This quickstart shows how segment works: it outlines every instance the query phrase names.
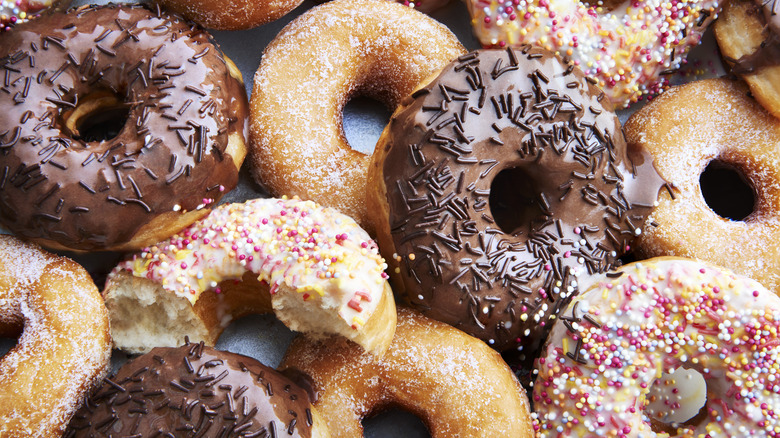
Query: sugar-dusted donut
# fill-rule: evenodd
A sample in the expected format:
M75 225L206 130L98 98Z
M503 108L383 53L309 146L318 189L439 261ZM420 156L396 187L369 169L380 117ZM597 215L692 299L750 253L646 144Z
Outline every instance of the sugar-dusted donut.
M688 50L699 43L705 29L715 18L720 8L719 0L644 0L603 2L614 4L611 10L596 3L577 0L530 0L526 1L468 0L468 5L475 34L485 47L498 47L534 44L555 52L565 60L579 67L605 91L616 108L625 107L649 94L658 94L664 87L663 75L679 68L683 63Z
M203 344L187 344L178 348L160 347L126 364L100 387L76 413L65 435L66 438L85 437L93 438L118 436L258 437L326 438L330 436L326 426L311 403L307 390L275 370L249 357L216 350Z
M659 258L630 264L608 274L576 298L555 325L537 365L538 375L534 387L534 408L539 421L540 437L619 437L662 436L709 437L776 436L780 426L780 389L776 377L780 364L780 299L756 282L712 265L685 259ZM658 390L662 375L679 368L691 369L701 374L706 384L706 401L699 414L684 423L662 425L659 421L680 408L672 401L661 416L648 412L649 395ZM688 390L698 389L693 384Z
M108 314L96 286L85 270L75 262L43 251L37 246L22 242L14 237L0 234L0 337L15 337L21 332L17 345L0 359L0 436L12 438L32 437L41 438L59 438L71 417L90 391L107 372L111 353Z
M564 67L550 52L528 46L521 49L483 50L464 55L444 69L440 75L418 90L397 110L381 136L369 170L368 205L375 218L379 246L390 267L389 272L395 294L428 316L451 324L501 350L521 346L527 353L540 347L550 322L577 290L578 276L606 271L627 251L657 196L661 184L648 156L628 153L617 117L599 102L604 95L577 69Z
M65 8L72 0L0 0L0 33L7 31L13 26L30 20L37 17L42 13L53 8Z
M303 0L265 0L261 1L253 0L159 0L158 2L169 10L177 12L207 28L222 30L237 30L253 28L276 20L287 14L301 4Z
M307 337L299 337L294 340L283 360L280 369L300 372L310 377L317 399L314 404L331 431L343 438L359 438L363 436L362 419L390 406L400 407L416 415L423 421L434 438L453 437L469 438L486 437L532 437L533 431L527 398L524 390L499 354L480 341L452 327L426 318L411 310L399 308L397 333L387 353L381 358L364 353L354 346L333 338L319 342Z
M725 2L721 16L714 25L714 32L722 54L732 66L732 72L741 76L748 84L755 98L771 113L776 117L780 117L780 54L780 5L773 1L753 0L732 0Z
M134 250L161 240L208 213L213 203L237 184L239 168L245 155L247 100L239 72L220 52L206 32L184 19L139 5L83 7L64 13L51 14L14 27L10 32L0 33L0 150L0 222L17 235L55 249L92 250Z
M347 101L355 95L366 95L377 98L392 109L426 77L465 51L456 37L445 27L422 13L395 3L381 0L335 0L314 8L291 23L266 47L255 81L251 104L251 132L250 153L255 179L270 190L273 196L295 195L335 208L352 217L362 226L367 227L365 200L366 170L371 157L350 148L342 130L342 110ZM311 44L315 38L328 44Z
M777 160L780 153L780 121L773 117L748 95L748 90L743 84L725 79L712 79L691 83L671 89L634 114L623 127L630 146L644 149L653 156L657 170L669 184L670 191L662 191L658 203L648 219L649 225L637 242L637 250L645 257L672 255L705 260L756 280L771 290L780 293L780 260L775 243L780 233L780 164ZM738 216L727 205L711 207L703 192L702 175L709 167L725 169L740 176L748 187L745 194L731 195L730 200L749 203L743 219L722 217L713 208L724 209L724 214ZM725 186L715 197L725 199L729 192Z
M354 341L370 352L380 354L387 349L392 339L396 323L394 300L384 272L386 266L374 242L353 220L333 209L324 208L312 202L295 199L254 199L241 204L228 204L218 207L208 216L168 239L131 256L116 267L109 276L104 294L111 317L112 333L116 347L133 352L145 352L156 346L175 346L182 343L186 336L212 344L231 321L247 314L273 311L290 329L316 335L339 334Z

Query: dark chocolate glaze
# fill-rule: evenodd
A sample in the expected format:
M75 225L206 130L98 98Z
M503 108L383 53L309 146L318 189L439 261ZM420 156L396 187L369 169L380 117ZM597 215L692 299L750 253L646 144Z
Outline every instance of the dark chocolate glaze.
M159 347L123 366L113 378L107 379L76 413L64 437L252 437L264 438L277 437L310 437L312 425L311 403L307 392L277 371L251 358L206 347L201 343L175 348Z
M628 151L617 117L602 105L603 93L586 79L578 69L564 66L548 52L528 46L512 50L483 50L464 55L447 67L435 80L409 98L390 121L388 143L378 145L389 151L382 166L390 212L390 227L396 254L386 254L396 293L427 316L452 324L503 351L517 347L530 354L541 345L554 317L578 291L577 278L609 270L630 245L652 207L663 184L648 156ZM522 196L526 205L514 230L501 230L493 216L500 206L491 204L491 190L501 198ZM492 187L493 179L505 169L520 169L505 187Z
M757 49L752 53L741 57L737 60L732 60L734 63L732 69L733 74L742 75L753 73L759 69L766 67L780 65L780 14L780 3L776 0L754 0L757 8L756 13L762 17L765 24L765 28L766 38Z
M0 221L19 236L30 239L51 239L67 247L82 250L102 250L129 240L140 228L161 213L191 211L216 201L237 184L237 168L225 151L231 133L246 137L247 97L242 83L230 76L226 62L206 31L178 16L166 14L146 6L84 7L18 25L0 37ZM130 113L126 123L117 136L109 141L87 141L74 138L63 123L66 115L78 105L79 99L97 92L117 96Z

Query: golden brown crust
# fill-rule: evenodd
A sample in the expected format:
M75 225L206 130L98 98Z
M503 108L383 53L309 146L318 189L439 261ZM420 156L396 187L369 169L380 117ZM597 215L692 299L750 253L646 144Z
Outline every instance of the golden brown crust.
M5 328L25 326L16 346L0 360L0 437L59 437L73 414L86 395L106 372L111 357L108 314L96 286L83 268L73 261L44 252L39 247L24 243L14 237L1 235L0 240L0 320Z
M293 10L300 4L303 0L230 0L226 1L204 0L159 0L160 4L173 11L177 12L207 28L222 30L239 30L248 29L277 20Z
M531 437L533 432L528 404L525 392L499 354L477 339L447 325L429 319L407 309L399 309L396 337L387 353L380 359L361 352L357 347L334 338L320 342L301 337L295 339L279 368L294 368L311 376L318 399L315 404L333 433L340 437L363 437L361 419L389 405L396 405L419 416L427 426L433 437Z

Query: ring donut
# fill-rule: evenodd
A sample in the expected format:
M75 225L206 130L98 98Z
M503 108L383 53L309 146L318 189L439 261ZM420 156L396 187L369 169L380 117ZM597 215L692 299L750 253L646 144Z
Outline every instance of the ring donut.
M240 30L253 28L276 20L287 14L301 4L303 0L284 0L262 1L240 0L159 0L160 4L171 11L179 13L185 17L194 21L207 28L221 30Z
M464 52L463 47L448 29L426 15L402 5L380 0L335 0L311 9L284 28L266 48L256 78L251 103L251 156L254 178L274 196L294 195L340 210L371 232L366 216L365 197L366 171L371 157L349 148L342 129L342 110L347 101L355 95L367 95L378 99L392 109L427 76ZM311 44L315 37L329 44Z
M238 169L245 155L247 101L240 74L215 46L205 31L180 17L141 5L84 6L64 13L49 14L0 34L0 131L0 222L16 235L52 248L84 251L137 249L165 238L208 213L211 206L238 183Z
M111 348L108 314L96 286L85 270L73 261L44 252L39 247L22 242L12 236L0 235L0 337L19 337L17 345L0 359L0 436L53 438L61 435L74 412L108 370Z

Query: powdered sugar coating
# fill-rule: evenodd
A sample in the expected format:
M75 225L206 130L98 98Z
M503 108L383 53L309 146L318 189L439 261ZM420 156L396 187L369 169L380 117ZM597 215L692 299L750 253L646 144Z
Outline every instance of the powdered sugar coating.
M366 175L370 157L350 149L342 130L342 108L353 95L368 95L379 99L392 109L425 78L465 51L454 35L443 25L413 9L382 0L337 0L313 8L292 22L266 47L260 67L256 74L251 105L251 154L255 179L269 189L273 195L296 195L340 210L366 227L365 193Z
M72 261L45 253L37 247L8 236L0 236L0 322L15 325L23 323L24 330L15 347L0 360L0 436L58 437L86 394L107 371L111 351L108 330L108 314L95 285L85 271Z

